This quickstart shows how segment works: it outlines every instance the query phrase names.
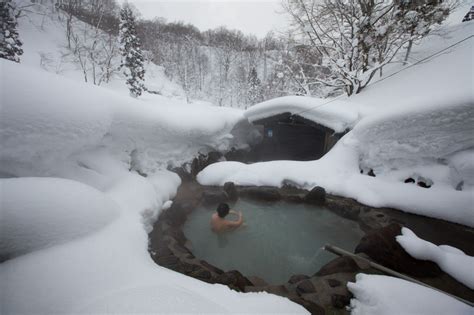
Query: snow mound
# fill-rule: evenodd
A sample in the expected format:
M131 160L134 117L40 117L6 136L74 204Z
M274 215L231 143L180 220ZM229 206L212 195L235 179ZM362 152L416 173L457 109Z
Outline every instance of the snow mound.
M386 276L358 274L355 283L348 283L347 287L355 297L351 301L351 314L356 315L377 315L382 314L387 315L410 314L472 314L473 308L449 296L426 287L422 286L400 279Z
M402 228L402 235L396 237L397 242L413 257L420 260L429 260L438 264L442 270L449 274L454 278L467 286L471 289L474 289L474 257L466 255L465 253L458 249L447 245L442 245L438 246L422 239L416 236L412 231L407 228Z
M2 143L2 149L0 153L0 172L21 176L51 175L50 171L71 158L71 156L92 148L105 146L126 160L133 152L137 160L148 161L136 166L145 172L172 165L177 166L191 159L201 150L226 150L233 141L230 133L234 125L243 118L242 111L227 108L192 105L158 96L140 99L134 99L96 86L75 82L60 76L7 61L1 60L0 86L2 94L0 125L0 136Z
M428 161L432 163L446 158L454 153L474 147L474 94L430 101L429 105L423 104L402 110L388 112L363 119L353 130L353 136L357 138L362 153L360 158L367 165L374 169L381 168L389 169L404 166L409 166L419 164L424 164Z
M118 214L116 204L99 191L89 186L70 180L54 178L14 178L0 180L1 201L0 240L0 256L3 260L24 254L29 252L69 241L73 239L88 235L104 227L117 218Z
M253 122L265 118L284 113L288 113L295 114L329 128L337 132L343 132L347 129L352 127L358 119L357 111L351 109L346 102L338 100L333 100L330 104L322 105L328 103L328 99L323 99L299 96L286 96L269 100L255 105L246 110L244 114L250 122Z

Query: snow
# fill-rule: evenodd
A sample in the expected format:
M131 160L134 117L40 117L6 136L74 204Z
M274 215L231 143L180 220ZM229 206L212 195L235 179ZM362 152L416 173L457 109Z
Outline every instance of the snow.
M474 289L474 257L466 255L465 253L458 249L448 245L442 245L438 246L422 239L418 237L408 228L402 228L401 235L396 237L397 242L413 257L420 260L428 260L437 263L441 269L460 282L464 284L471 289Z
M287 96L273 99L254 105L245 111L245 116L251 123L261 119L284 113L289 113L300 116L332 129L337 132L343 132L347 129L353 127L358 118L358 114L355 110L351 110L345 102L337 100L331 100L331 106L324 106L329 100L323 99L298 96Z
M180 177L164 168L186 161L206 150L227 148L233 140L230 131L236 123L243 119L242 112L230 109L185 103L160 96L153 96L135 99L118 92L64 78L33 67L1 60L2 115L0 125L0 174L4 177L25 176L18 178L1 178L2 200L1 221L3 242L1 249L16 257L0 264L0 290L2 294L2 314L101 313L158 313L179 312L216 313L246 312L263 313L306 313L304 308L284 298L264 293L245 294L235 292L225 286L208 284L155 265L148 252L148 235L163 206L168 207L180 183ZM147 177L140 176L136 171L146 173Z
M350 303L351 314L356 315L373 315L383 314L387 315L404 314L472 314L473 308L449 296L434 290L400 279L386 276L358 274L355 283L348 283L348 288L354 296Z
M56 178L12 178L1 180L0 185L2 196L1 204L2 212L0 235L0 257L11 258L29 252L69 241L76 238L91 234L109 224L117 218L118 214L116 210L117 206L111 199L107 198L99 191L91 187L75 181Z
M321 160L305 162L279 161L249 165L233 162L216 163L207 168L197 176L201 183L221 185L227 181L245 184L280 186L287 181L309 189L319 184L331 193L354 198L368 205L385 206L474 226L473 140L472 39L436 57L368 87L364 92L349 99L341 97L331 102L299 97L286 97L259 104L245 112L198 103L189 104L168 97L183 98L182 89L165 78L162 68L150 63L146 65L146 86L162 95L146 94L138 99L131 99L123 78L118 76L103 87L85 84L81 72L71 60L62 57L65 41L63 26L46 7L36 5L28 8L36 12L20 18L19 33L24 42L22 64L1 60L0 175L1 202L0 247L2 259L8 259L0 265L0 288L3 314L106 313L307 313L304 308L284 298L264 293L238 293L225 286L208 284L155 265L148 252L148 232L162 210L169 208L180 182L179 176L165 169L188 161L200 152L227 149L237 141L230 132L236 124L286 112L297 114L340 132L354 128ZM472 313L472 308L437 292L391 277L358 275L356 283L348 285L355 297L351 302L354 314L447 313ZM430 245L405 231L400 240L413 257L430 258L455 277L463 277L465 268L472 265L470 258L452 247ZM413 50L413 59L419 59L471 35L474 23L451 24L442 36L431 37ZM424 178L434 183L430 190L402 182L410 176L418 180ZM360 169L375 169L376 178L360 174ZM396 65L384 70L388 75L401 68ZM464 281L472 288L472 277L465 277Z
M199 150L224 149L233 141L230 132L234 125L243 118L239 110L218 107L198 106L189 106L180 102L157 96L135 100L96 86L75 82L53 74L5 61L1 61L2 72L1 76L2 102L1 133L3 146L0 155L0 171L17 174L17 176L50 175L50 170L67 161L76 153L85 151L92 146L105 145L118 154L127 155L122 157L125 161L134 149L139 156L145 157L148 164L142 163L143 171L169 166L177 166L193 158ZM17 92L19 85L23 87L22 92ZM54 94L54 102L50 99Z

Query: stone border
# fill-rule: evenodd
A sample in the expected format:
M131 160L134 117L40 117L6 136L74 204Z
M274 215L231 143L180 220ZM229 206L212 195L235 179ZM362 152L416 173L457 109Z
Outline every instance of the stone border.
M397 211L392 209L374 208L363 205L352 199L329 195L320 186L309 191L286 185L280 189L266 186L236 186L232 183L226 183L224 187L210 186L202 186L194 182L185 182L180 188L171 208L162 212L149 236L151 257L157 264L206 282L224 284L237 291L244 292L256 292L263 291L286 297L303 306L313 314L324 314L328 312L345 313L352 296L346 286L347 282L354 282L356 273L379 273L360 260L347 257L339 257L332 260L313 275L293 275L286 283L278 285L270 285L258 277L246 277L236 270L224 271L193 255L188 242L181 228L188 216L198 205L214 205L221 202L234 202L241 197L271 202L280 201L299 203L305 203L322 206L345 218L357 221L366 235L361 240L355 252L381 263L389 263L388 267L425 280L429 276L428 280L449 292L474 301L474 292L443 273L434 263L418 261L409 256L395 240L395 236L400 234L401 227L386 210Z

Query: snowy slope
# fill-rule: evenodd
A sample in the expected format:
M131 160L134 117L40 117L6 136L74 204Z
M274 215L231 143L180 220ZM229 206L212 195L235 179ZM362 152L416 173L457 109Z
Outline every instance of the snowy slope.
M224 286L208 284L157 266L151 259L147 249L147 234L165 202L172 198L181 182L176 174L163 170L165 166L187 160L201 150L226 148L232 140L229 133L235 123L242 119L242 112L230 109L186 104L163 97L137 100L116 92L72 80L8 61L1 61L1 108L0 136L1 142L0 169L4 176L43 176L38 178L1 179L1 227L8 226L3 232L8 234L1 248L4 253L19 256L0 264L0 290L2 294L2 314L34 313L38 314L122 312L158 313L177 312L224 313L234 312L305 313L304 308L283 298L267 294L238 294ZM145 177L136 174L136 168L149 175Z
M50 72L62 75L77 81L84 82L84 76L78 62L74 60L70 50L67 47L67 41L65 29L65 15L60 11L52 9L50 3L31 5L30 0L15 0L18 4L27 6L25 13L18 20L18 29L23 45L24 54L21 57L22 64L37 68L41 68ZM145 67L145 84L149 90L155 91L166 97L185 99L185 93L179 85L169 80L164 73L163 68L150 62L146 62ZM128 96L128 89L125 84L125 79L121 73L116 73L109 83L102 83L103 86L122 93ZM83 22L74 18L73 24L78 33L90 30L90 26ZM119 67L120 58L116 58L111 61L115 68ZM153 98L153 95L147 95L148 98ZM89 74L89 84L92 81Z

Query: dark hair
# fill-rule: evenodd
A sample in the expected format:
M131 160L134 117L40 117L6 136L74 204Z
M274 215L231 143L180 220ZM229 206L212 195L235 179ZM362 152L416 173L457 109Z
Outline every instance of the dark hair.
M216 210L218 214L219 217L223 218L228 214L230 209L228 204L224 203L220 203L222 204L219 204Z

